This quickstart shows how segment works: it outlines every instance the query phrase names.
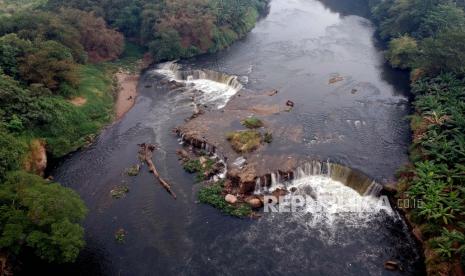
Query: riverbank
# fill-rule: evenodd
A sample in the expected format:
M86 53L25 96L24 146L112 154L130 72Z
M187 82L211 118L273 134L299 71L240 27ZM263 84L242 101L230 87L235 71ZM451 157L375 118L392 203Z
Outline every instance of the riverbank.
M137 95L137 87L140 75L122 71L120 71L115 74L115 76L117 83L117 89L118 91L115 104L115 120L119 120L134 106Z
M377 27L379 36L387 43L386 57L392 67L409 70L411 74L411 88L414 98L413 102L414 112L410 116L412 142L409 148L410 162L400 169L398 175L398 207L404 210L415 235L422 244L428 275L464 275L465 267L465 227L463 223L465 211L465 192L463 185L465 178L463 163L465 159L465 109L463 105L464 78L465 24L465 14L463 5L453 2L448 3L411 1L405 6L398 5L398 1L390 1L370 0L373 20Z

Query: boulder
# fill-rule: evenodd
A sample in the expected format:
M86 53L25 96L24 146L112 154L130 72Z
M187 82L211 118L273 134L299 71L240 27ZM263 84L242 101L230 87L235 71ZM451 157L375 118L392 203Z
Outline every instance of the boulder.
M389 260L384 263L385 270L386 269L392 271L394 271L399 270L400 266L399 265L396 261Z
M178 157L179 155L179 159L184 160L188 159L189 157L189 155L187 151L183 149L178 149L177 152Z
M276 190L272 192L272 195L278 199L278 200L283 197L287 195L288 193L288 191L284 189L279 189L280 188L276 189Z
M293 107L295 106L293 105L295 105L293 101L289 100L286 102L286 106Z
M229 170L228 169L228 173L227 178L231 180L233 186L239 188L239 193L242 194L247 194L254 191L255 187L255 185L256 173L254 169L247 166L241 170L237 168L233 168Z
M237 197L231 194L227 194L225 197L225 200L227 203L234 204L236 203L238 199L237 198Z
M262 207L263 205L262 201L259 198L255 197L250 197L246 199L246 203L250 205L252 208L257 209Z
M201 156L199 159L199 161L203 168L204 166L205 168L205 166L208 161L208 160L205 156Z

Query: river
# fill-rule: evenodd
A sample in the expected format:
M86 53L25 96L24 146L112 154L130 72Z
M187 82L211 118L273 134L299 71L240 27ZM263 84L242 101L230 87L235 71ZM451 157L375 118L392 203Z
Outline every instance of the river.
M87 246L74 265L46 267L47 271L83 275L303 275L387 275L396 274L417 275L425 272L419 250L401 217L395 210L373 214L342 214L327 212L320 216L309 214L266 214L258 220L240 219L225 216L211 207L197 203L196 193L200 186L179 164L176 151L181 145L172 130L193 113L190 95L160 85L160 77L149 70L142 76L139 86L139 96L134 107L123 119L104 130L93 145L66 158L51 172L57 181L76 190L86 202L90 212L85 222ZM406 162L410 133L406 117L409 113L408 90L408 75L390 69L374 36L374 27L366 17L368 12L363 1L272 0L269 12L245 38L218 54L207 55L181 62L184 67L205 68L238 76L246 88L255 91L279 89L278 97L295 101L295 120L304 125L305 152L321 160L330 160L361 171L381 183L393 182L396 169ZM162 175L171 183L179 199L174 201L145 169L137 178L124 175L125 169L137 163L137 144L144 142L158 143L162 149L156 153L154 160ZM325 195L354 196L349 188L325 186L326 180L314 177L314 185L323 185ZM131 189L127 197L117 200L112 198L109 191L118 185L126 185ZM402 264L403 272L387 272L382 264L391 258ZM127 233L124 243L115 242L114 232L122 227ZM340 82L329 84L331 77L342 77Z

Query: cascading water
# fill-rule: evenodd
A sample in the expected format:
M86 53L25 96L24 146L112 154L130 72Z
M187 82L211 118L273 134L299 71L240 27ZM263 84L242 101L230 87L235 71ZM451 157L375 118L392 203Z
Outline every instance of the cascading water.
M296 169L291 173L271 173L269 177L264 177L265 181L268 178L272 181L268 187L261 178L257 178L255 188L254 194L259 195L268 195L279 189L284 189L289 192L283 199L283 204L290 204L298 195L300 198L299 203L304 197L305 201L305 205L291 211L304 214L293 214L293 216L304 217L308 220L306 223L317 224L332 224L343 220L345 225L350 224L356 224L363 225L379 215L387 215L391 216L396 213L391 209L388 199L384 197L379 197L382 186L361 173L344 166L328 162L312 161L304 164ZM281 179L287 179L285 182Z
M261 184L261 180L256 180L260 182L260 187L259 189L267 192L271 192L279 188L284 189L288 189L292 184L295 181L313 176L323 176L332 180L342 183L346 186L350 187L361 195L370 196L378 196L382 188L382 186L365 175L348 167L342 166L343 165L328 162L312 161L311 162L307 162L297 168L291 173L287 173L284 178L288 181L282 181L281 179L283 174L279 172L270 174L271 184L269 187Z
M218 109L223 108L231 97L241 90L243 86L236 76L227 75L223 73L205 69L199 70L182 70L182 66L174 62L165 62L167 63L160 64L157 69L153 70L153 72L161 75L171 80L185 84L187 89L193 92L201 92L195 94L194 99L195 102L203 105L208 104L212 104L216 105Z

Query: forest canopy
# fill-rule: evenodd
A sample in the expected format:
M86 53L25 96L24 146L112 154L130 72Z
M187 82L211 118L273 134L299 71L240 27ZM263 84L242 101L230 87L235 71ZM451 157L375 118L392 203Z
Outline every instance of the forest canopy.
M148 52L154 62L189 57L199 54L218 51L228 46L252 29L261 13L266 11L268 0L51 0L2 0L0 4L0 251L7 250L10 254L18 255L25 251L32 251L39 257L50 262L74 262L84 245L84 232L80 225L87 211L82 201L75 192L34 174L27 164L35 144L44 145L49 157L59 158L85 145L113 117L113 75L115 65L111 62L121 58L124 49L141 49ZM82 106L74 105L72 99L84 96L87 102Z
M158 1L140 0L103 0L91 1L73 0L65 2L58 0L49 0L48 7L58 9L63 5L92 12L105 18L110 25L125 34L126 38L136 42L148 48L156 61L162 61L177 58L190 57L198 54L218 51L228 46L233 42L244 35L254 26L258 16L266 11L269 0L162 0Z

